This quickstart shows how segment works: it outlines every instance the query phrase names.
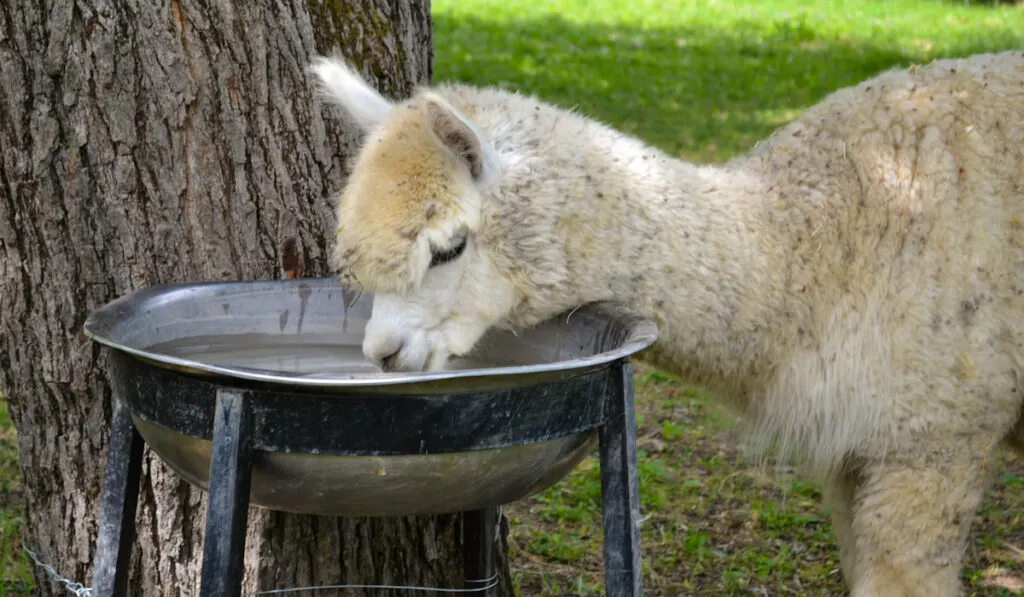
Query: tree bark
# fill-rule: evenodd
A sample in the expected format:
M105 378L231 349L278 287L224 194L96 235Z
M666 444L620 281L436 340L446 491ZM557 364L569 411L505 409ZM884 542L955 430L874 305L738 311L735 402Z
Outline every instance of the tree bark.
M146 286L176 281L268 279L299 271L312 276L329 275L326 259L335 228L331 197L345 184L347 159L357 147L356 133L317 99L305 66L312 55L341 48L386 95L399 99L430 79L432 54L429 0L279 0L265 3L240 0L6 0L0 4L0 387L18 431L27 511L24 542L67 579L90 581L111 399L105 353L83 336L82 323L92 310L121 295ZM456 515L413 519L334 519L251 510L246 557L246 591L346 582L454 586L461 582L460 524ZM192 488L146 451L130 583L134 595L179 597L197 594L206 494ZM40 595L62 595L64 589L39 576ZM351 595L385 594L379 591L353 591Z

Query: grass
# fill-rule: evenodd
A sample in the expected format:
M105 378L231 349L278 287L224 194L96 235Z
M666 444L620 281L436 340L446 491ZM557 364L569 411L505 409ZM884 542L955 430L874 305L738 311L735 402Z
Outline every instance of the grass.
M707 398L661 372L640 365L637 376L637 396L642 514L642 542L645 594L652 597L695 595L844 595L834 537L816 485L784 465L770 470L750 466L742 455L742 439L736 436L732 420ZM599 471L596 458L590 458L563 481L541 494L505 508L510 520L513 575L522 596L603 595ZM963 574L971 595L1016 595L999 587L1024 580L1024 554L1016 550L1024 546L1024 461L1004 462L972 532L968 563Z
M436 79L516 88L605 121L687 160L720 161L749 147L835 89L857 82L890 66L920 63L939 57L1024 46L1024 9L939 0L760 0L658 0L434 0ZM661 372L641 367L637 374L641 492L645 520L642 533L646 595L650 597L697 595L826 595L842 593L836 548L818 487L783 466L769 472L747 465L730 420L705 397ZM561 483L539 495L507 507L515 579L523 596L602 595L599 471L595 459L589 459ZM1001 468L972 532L965 580L972 595L1010 595L1011 582L1024 580L1024 462L1009 459ZM14 431L0 399L0 597L29 594L30 577L17 535L21 517Z
M17 467L17 449L15 429L8 415L6 403L0 393L0 597L12 597L31 594L32 584L32 577L27 558L21 548L20 537L20 528L22 520L22 508L20 494L20 473Z
M684 159L717 162L741 152L836 89L854 84L886 68L976 52L1024 48L1024 8L937 0L767 0L743 2L736 0L434 0L436 79L518 89L607 122ZM705 397L659 371L641 367L637 377L642 507L645 520L642 537L645 594L651 597L695 595L843 595L836 545L818 487L784 466L770 471L748 465L731 421ZM592 457L553 489L505 508L511 520L512 566L522 596L599 595L603 594L599 468ZM963 575L970 595L1010 595L1024 584L1024 461L1006 460L971 533L968 563Z
M874 1L852 0L707 0L695 1L673 0L434 0L436 79L517 88L565 106L575 106L583 113L633 133L671 153L690 159L721 160L746 148L835 89L855 83L886 68L971 52L1024 47L1024 9L971 6L937 0Z

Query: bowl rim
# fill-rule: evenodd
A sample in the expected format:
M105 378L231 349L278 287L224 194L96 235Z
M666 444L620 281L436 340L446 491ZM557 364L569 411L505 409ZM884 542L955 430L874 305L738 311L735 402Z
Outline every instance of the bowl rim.
M551 318L566 317L566 322L578 313L601 312L611 321L620 319L628 330L625 342L613 349L592 355L547 363L422 372L392 372L321 374L314 375L271 371L235 366L223 366L147 350L123 344L110 338L109 329L119 321L116 314L133 303L176 292L199 290L212 290L245 287L281 286L326 285L333 279L339 291L343 290L339 280L332 277L291 279L172 283L154 285L133 291L111 301L90 313L83 326L84 334L93 341L165 368L176 369L184 368L226 378L274 384L283 384L296 388L367 388L405 384L419 384L464 379L529 376L550 373L574 374L594 369L628 357L651 346L658 338L658 329L655 323L620 304L603 301L590 303Z

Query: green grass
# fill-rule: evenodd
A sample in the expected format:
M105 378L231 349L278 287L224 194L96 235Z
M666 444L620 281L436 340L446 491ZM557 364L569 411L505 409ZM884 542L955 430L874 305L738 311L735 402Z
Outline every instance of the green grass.
M629 131L671 153L693 159L720 160L746 148L835 89L855 83L890 66L924 62L937 57L1008 48L1024 48L1024 9L965 6L961 3L932 0L885 1L839 0L686 1L546 0L434 0L436 79L512 87L540 96Z
M638 371L639 457L643 524L642 541L645 594L654 597L688 595L843 595L837 552L827 513L822 507L820 488L784 465L771 470L750 466L742 455L742 439L734 435L734 424L710 400L661 372L640 365ZM603 595L599 467L593 456L560 483L539 495L508 506L513 575L522 596ZM1024 581L1024 524L1024 461L1010 460L1003 464L973 529L965 578L971 595L1012 595L996 585Z
M20 495L20 473L17 466L17 450L15 430L8 414L6 404L0 394L0 597L12 597L30 594L32 587L32 577L27 558L21 548L20 537L20 529L23 516Z
M599 119L687 160L721 161L746 149L836 89L856 83L887 68L983 51L1024 48L1024 8L937 0L873 1L853 0L669 1L557 0L434 0L436 81L452 80L517 89ZM730 419L708 400L661 372L645 368L637 376L642 507L646 519L642 532L645 593L651 597L691 595L830 595L843 593L834 538L818 487L787 468L768 471L748 465ZM602 573L599 469L592 457L562 482L542 494L509 506L513 574L523 596L602 595ZM1003 466L974 527L964 578L970 595L1006 595L1012 583L1024 580L1024 462L1009 459Z

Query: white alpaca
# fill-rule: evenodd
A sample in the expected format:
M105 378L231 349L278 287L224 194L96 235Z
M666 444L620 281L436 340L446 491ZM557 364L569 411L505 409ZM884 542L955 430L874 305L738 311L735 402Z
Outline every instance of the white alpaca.
M803 457L828 490L845 578L855 596L957 595L966 534L987 482L985 467L1001 443L1024 448L1024 53L1015 52L944 61L885 74L831 96L747 154L715 168L686 164L592 120L520 95L456 85L421 90L397 106L385 100L340 62L322 59L312 66L325 90L367 133L339 203L336 264L344 279L376 293L364 347L367 357L392 369L442 368L449 356L465 353L492 326L520 329L586 302L611 299L628 305L658 323L661 340L643 357L728 399L766 442Z

